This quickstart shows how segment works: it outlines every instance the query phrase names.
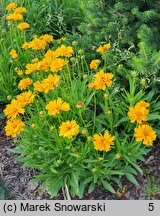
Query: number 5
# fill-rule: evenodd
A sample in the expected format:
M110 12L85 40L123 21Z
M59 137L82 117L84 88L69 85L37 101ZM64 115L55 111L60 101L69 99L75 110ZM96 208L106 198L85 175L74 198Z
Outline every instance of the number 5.
M148 209L149 211L153 211L154 209L154 203L149 203Z

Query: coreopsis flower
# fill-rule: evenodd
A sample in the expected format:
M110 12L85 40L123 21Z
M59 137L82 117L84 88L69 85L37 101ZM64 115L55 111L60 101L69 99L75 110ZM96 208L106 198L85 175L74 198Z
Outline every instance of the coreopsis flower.
M24 130L24 127L25 125L20 119L16 118L17 119L9 120L8 120L6 125L5 128L6 135L9 136L15 137L20 134L20 132Z
M38 62L34 63L31 64L29 62L26 66L26 69L25 74L27 74L27 75L33 72L35 72L40 68L40 64L39 66Z
M12 49L9 54L10 54L10 56L14 59L18 58L18 53L17 55L16 50Z
M24 114L24 110L25 111L23 106L18 100L14 99L11 101L11 104L8 104L5 109L4 112L5 116L7 116L7 118L15 119L19 114Z
M35 93L34 95L31 91L27 91L29 92L24 92L17 96L17 98L16 98L19 103L24 107L29 104L33 103L35 97Z
M99 64L100 64L100 60L96 60L98 59L94 60L91 61L89 67L90 65L90 69L97 69Z
M33 61L31 62L35 63L39 62L39 60L37 57L31 60Z
M30 45L30 49L31 48L34 50L42 50L46 47L47 43L43 40L36 37L37 38L35 38L31 41L29 47Z
M110 135L108 131L107 130L104 134L104 137L102 134L98 135L100 134L95 134L93 137L93 141L94 147L96 150L103 151L107 152L111 150L110 149L111 145L115 145L114 144L115 137L111 135Z
M22 48L26 50L30 48L30 43L26 42L22 45Z
M73 121L69 121L63 122L59 128L59 136L67 137L67 138L71 139L71 138L79 133L79 127L80 127L76 122L75 120L71 120Z
M17 70L17 72L18 76L22 76L23 75L23 71L21 70Z
M8 4L6 8L7 12L8 11L14 10L17 6L17 4L13 2L13 3Z
M62 111L66 111L65 112L70 110L70 105L62 100L63 99L59 98L56 100L50 101L46 106L47 111L48 109L48 115L54 115L54 116L58 114Z
M9 14L6 18L6 20L11 20L16 21L24 19L23 18L23 16L19 13L11 13L13 14Z
M111 47L110 44L104 44L103 46L101 45L98 47L96 51L102 53L103 53L107 52L110 48Z
M136 122L141 124L142 122L147 120L147 116L149 112L149 110L147 108L149 107L149 103L146 103L145 101L141 101L139 102L134 106L136 107L130 107L128 112L128 116L130 120L131 124L132 123Z
M47 72L49 70L51 62L50 63L50 59L44 58L42 60L38 62L39 66L39 70L42 70Z
M50 66L51 73L52 72L57 72L63 69L63 68L68 62L68 61L63 59L57 58L55 59L54 59Z
M30 25L28 23L24 22L19 24L18 24L17 28L21 30L24 30L30 28Z
M135 133L134 135L137 142L141 142L145 145L149 147L150 146L152 146L154 141L155 141L157 136L155 132L150 125L146 124L141 124L143 125L140 125L136 128L134 129Z
M46 35L43 35L39 38L45 41L47 43L49 43L53 41L53 36L48 34L44 34Z
M93 82L88 85L88 87L92 89L93 88L95 88L97 90L102 89L100 90L105 90L106 88L107 87L111 85L112 83L112 79L114 75L111 73L106 73L102 70L100 71L96 74L94 76Z
M33 80L30 78L25 78L21 80L20 81L18 85L18 88L22 89L20 90L25 90L27 87L33 83Z
M52 76L51 74L49 75L48 76L48 77L40 82L40 81L35 82L33 85L34 85L34 91L36 91L48 93L48 91L52 90L59 84L60 80L60 76L56 75Z
M56 58L57 58L55 51L48 49L50 50L47 50L46 54L45 52L45 59L48 59L52 61L53 60Z
M64 57L71 57L73 53L73 48L70 46L61 45L61 46L56 49L55 52L57 57L61 57L59 56Z
M43 82L37 81L33 84L34 86L34 91L43 92L44 90L42 83Z
M19 7L15 9L14 12L15 13L21 13L19 14L27 12L27 9L24 7Z

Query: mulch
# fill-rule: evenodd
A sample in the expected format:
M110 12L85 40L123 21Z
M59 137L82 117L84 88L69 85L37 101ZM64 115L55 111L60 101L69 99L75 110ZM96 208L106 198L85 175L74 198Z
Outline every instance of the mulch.
M50 195L46 192L41 190L39 183L28 183L36 174L38 172L34 169L30 169L26 168L21 164L15 160L17 154L9 152L7 149L16 147L13 141L10 137L6 137L4 129L6 119L0 119L0 199L13 200L41 200L50 199ZM86 191L83 199L90 200L145 200L148 198L146 192L145 194L144 189L148 188L148 180L147 176L153 176L156 182L155 184L160 187L160 142L157 142L150 153L147 155L145 163L141 163L140 166L143 171L143 175L139 174L137 176L137 180L139 184L138 186L134 185L128 181L124 178L122 182L123 184L123 190L119 190L116 188L118 194L114 195L107 191L101 186L97 186L97 188L90 194ZM59 200L63 200L64 198L62 191L60 191L57 197L53 198ZM160 200L160 192L156 192L158 193L153 194L152 198ZM0 114L2 111L3 107L0 105ZM72 197L72 199L80 199L77 197Z

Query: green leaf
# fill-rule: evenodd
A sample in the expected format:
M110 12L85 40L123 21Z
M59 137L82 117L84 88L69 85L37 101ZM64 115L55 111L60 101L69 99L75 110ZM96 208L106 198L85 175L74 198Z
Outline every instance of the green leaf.
M111 193L116 194L116 193L112 186L106 181L102 181L102 183L105 189L106 189L111 192Z
M14 148L12 148L6 149L9 151L13 153L21 154L22 152L22 150L18 147Z
M108 124L106 120L105 121L106 117L105 115L98 115L100 116L96 117L96 121L103 125L108 126Z
M120 179L113 177L112 179L118 186L118 187L122 189L122 184L120 180Z
M117 124L113 126L116 127L123 123L128 121L129 119L127 116L122 118L117 122Z
M156 131L156 132L159 138L160 138L160 129L156 128L153 129Z
M156 114L148 114L148 118L147 119L148 121L155 120L160 120L160 115Z
M129 181L138 186L138 183L134 176L135 175L133 175L129 173L127 173L126 176Z
M111 170L110 169L109 174L114 175L124 175L124 172L121 171Z
M85 185L86 185L90 182L92 181L93 177L94 176L91 176L87 178L83 181L84 186Z
M0 119L4 119L5 117L4 113L0 113Z
M47 178L51 177L51 174L44 174L36 176L34 178L29 181L32 183L38 182Z
M131 164L136 170L142 174L143 174L143 173L142 169L136 164L137 163L131 162Z
M127 166L125 170L127 174L128 173L131 173L137 175L137 173L135 169L130 166Z
M88 193L92 193L94 191L95 187L95 183L93 182L92 182L89 187L88 192Z
M93 92L88 98L85 103L85 107L87 107L90 102L91 102L92 98L95 93Z
M50 169L52 173L57 174L57 172L53 166L50 166Z

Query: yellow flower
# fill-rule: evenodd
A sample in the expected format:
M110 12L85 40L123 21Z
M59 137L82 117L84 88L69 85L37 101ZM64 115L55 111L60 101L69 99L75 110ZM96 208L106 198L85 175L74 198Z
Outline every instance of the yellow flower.
M26 42L22 45L22 48L26 50L30 48L30 43Z
M55 58L51 64L50 69L52 72L56 72L62 70L64 66L68 63L68 61L63 59L57 58L56 60Z
M37 57L31 60L33 61L31 62L35 63L39 62L39 60Z
M26 75L27 73L27 75L33 72L36 72L40 67L40 66L37 62L35 63L31 63L33 64L28 63L26 66L26 70L27 69L25 72Z
M23 71L21 70L17 70L17 72L18 76L22 76L23 75Z
M13 59L19 58L18 57L18 53L17 55L16 50L12 49L9 54L10 54Z
M15 119L13 120L8 120L6 125L5 127L6 135L9 136L15 137L20 134L20 132L24 130L24 128L25 124L19 119Z
M62 45L56 49L55 52L58 58L59 56L66 57L71 57L73 53L73 50L71 46L66 46Z
M79 132L79 126L76 122L75 120L71 120L73 121L69 121L63 122L59 128L59 135L65 137L69 138L70 139L74 136L78 134Z
M39 70L48 71L50 67L50 60L49 60L45 58L43 59L42 60L38 62L39 66Z
M27 9L24 7L19 7L15 9L14 12L15 13L21 13L19 14L27 12Z
M139 125L138 128L136 128L134 129L135 133L134 135L137 142L141 142L145 145L148 146L152 146L154 141L155 141L157 136L155 132L152 128L152 127L146 124L141 124L143 125Z
M41 50L45 48L47 44L44 40L38 39L40 38L35 37L30 43L30 48L32 48L34 50Z
M101 45L98 47L96 51L102 53L103 53L107 52L110 48L111 47L110 44L104 44L103 46Z
M13 99L11 102L11 104L8 104L5 109L4 112L5 116L7 116L7 117L12 119L16 118L19 114L24 114L24 109L22 104L17 100Z
M33 83L33 80L29 78L25 78L21 80L18 85L18 88L22 89L20 90L25 90L27 87Z
M43 35L39 38L45 41L47 43L49 43L53 41L53 36L48 34L44 34L46 35Z
M13 2L13 3L8 4L6 8L7 12L8 11L14 10L17 6L17 4Z
M136 107L130 107L128 112L128 116L131 122L132 123L136 122L141 124L142 122L147 120L147 116L149 112L149 110L147 108L149 107L149 103L146 103L145 101L141 101L139 102L134 106Z
M110 151L110 146L113 145L114 145L114 143L115 137L110 135L108 131L107 130L104 134L104 135L103 137L101 133L100 135L96 134L94 135L93 138L94 147L96 150L103 151L107 152Z
M28 23L24 22L19 24L18 24L17 28L21 30L24 30L30 28L30 25Z
M40 81L36 81L33 85L34 85L34 91L43 92L44 90L44 89L41 82Z
M58 100L50 101L46 106L47 111L48 109L48 115L54 115L54 116L60 113L60 111L69 111L70 109L70 105L62 100L61 98L56 99Z
M90 69L97 69L100 62L100 60L96 60L98 59L94 60L91 61L89 67L90 65Z
M95 73L93 82L88 85L88 87L92 89L93 88L98 89L96 90L102 89L100 90L105 90L106 88L107 87L111 85L112 83L112 79L114 75L111 73L106 73L102 70L100 71L96 74Z
M34 94L30 91L22 93L21 94L17 96L17 101L24 107L29 104L32 103L33 103L35 96L35 94Z
M54 89L59 83L60 81L60 76L56 75L52 76L51 73L48 77L40 82L38 81L33 84L34 86L34 91L44 92L43 91L46 93L50 90Z
M14 20L12 21L22 20L23 18L23 16L19 13L13 13L9 15L6 17L6 20Z

